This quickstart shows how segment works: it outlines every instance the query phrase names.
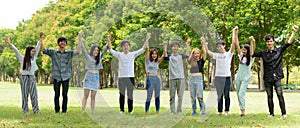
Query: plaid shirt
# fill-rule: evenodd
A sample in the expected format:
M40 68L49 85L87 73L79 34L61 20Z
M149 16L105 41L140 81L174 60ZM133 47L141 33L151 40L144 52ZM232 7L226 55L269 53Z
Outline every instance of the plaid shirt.
M78 55L78 52L75 50L66 50L63 52L61 52L58 50L47 49L45 48L43 53L51 57L52 59L52 77L57 80L60 81L64 81L70 79L71 75L71 58L74 56Z

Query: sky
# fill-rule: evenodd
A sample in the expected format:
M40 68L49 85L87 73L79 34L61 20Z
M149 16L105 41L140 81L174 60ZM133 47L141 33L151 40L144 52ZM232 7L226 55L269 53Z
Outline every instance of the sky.
M31 18L32 14L33 14L38 10L42 8L48 4L50 0L0 0L0 28L8 28L15 29L18 24L19 21L23 21L21 20L23 19L27 20ZM56 0L51 0L54 1Z

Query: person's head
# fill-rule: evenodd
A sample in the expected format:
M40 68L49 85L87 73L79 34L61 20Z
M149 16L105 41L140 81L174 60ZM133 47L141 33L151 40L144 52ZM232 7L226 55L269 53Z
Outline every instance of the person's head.
M217 47L218 52L222 53L226 52L225 49L226 43L222 40L218 40L216 44L216 49Z
M36 52L35 47L31 46L27 46L29 47L26 47L25 54L23 62L23 70L30 70L31 64L31 58L33 58L35 53Z
M180 47L180 43L176 41L174 41L171 45L172 50L172 54L177 54Z
M154 48L150 50L149 58L152 63L153 59L156 63L157 62L159 57L158 52L158 50Z
M274 40L275 42L274 37L274 36L270 34L267 34L265 37L265 39L267 46L269 50L273 50L274 46L274 42L275 44Z
M192 66L196 66L197 65L197 61L201 58L201 53L200 49L196 48L194 48L191 53L189 57L189 61L190 60Z
M196 48L195 47L192 51L192 54L191 55L194 59L199 60L201 56L201 52L200 49Z
M246 44L244 46L243 44L242 52L245 57L246 55L247 60L246 65L248 66L250 63L250 45Z
M90 56L95 58L96 62L96 64L99 64L100 60L100 56L99 58L100 54L100 51L99 53L100 48L99 47L94 45L94 46L91 47Z
M59 47L61 48L65 48L65 47L67 43L67 38L63 36L62 36L58 38L57 42Z
M120 44L120 45L123 50L123 52L129 52L130 48L130 42L127 40L123 40Z

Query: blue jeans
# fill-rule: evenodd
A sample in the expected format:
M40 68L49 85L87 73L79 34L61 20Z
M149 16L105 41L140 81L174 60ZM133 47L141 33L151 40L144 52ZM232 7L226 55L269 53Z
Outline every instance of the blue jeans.
M223 94L225 98L225 111L229 111L230 103L230 94L229 96L230 91L231 77L215 77L215 84L218 97L218 112L222 112L223 110Z
M203 100L203 85L202 76L191 76L189 82L190 93L192 106L193 111L196 112L197 107L196 103L196 99L198 99L199 104L201 113L205 113L205 104Z
M153 93L154 90L155 94L155 102L156 112L159 112L160 106L160 87L161 89L160 79L156 76L148 76L147 79L146 85L147 93L147 97L145 105L145 112L148 112L149 110L150 103Z

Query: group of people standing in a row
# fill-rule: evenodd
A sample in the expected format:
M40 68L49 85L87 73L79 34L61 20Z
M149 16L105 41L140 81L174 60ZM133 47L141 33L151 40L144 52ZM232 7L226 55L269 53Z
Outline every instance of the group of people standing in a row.
M268 98L268 102L270 117L274 117L273 86L275 89L278 97L282 115L285 119L287 117L285 108L285 104L282 91L281 80L283 78L282 63L282 54L286 49L294 41L294 36L298 29L295 25L292 28L292 34L287 43L280 47L274 47L275 40L273 35L266 35L265 39L268 49L255 52L255 40L253 36L249 37L250 45L246 44L240 49L238 38L238 26L233 29L233 34L230 50L226 53L225 46L225 42L221 40L217 41L216 45L218 53L211 52L206 45L204 37L201 37L202 51L195 47L190 54L190 44L191 40L186 40L186 53L179 53L180 43L175 41L171 43L171 54L167 54L168 41L163 42L164 49L163 54L160 58L159 53L156 48L149 49L149 42L150 36L146 35L146 40L142 48L136 51L130 52L130 41L124 40L119 44L123 51L119 52L112 49L111 42L111 36L107 35L108 42L101 54L99 46L92 46L90 52L88 53L82 41L82 35L78 34L78 44L76 50L66 50L67 38L63 37L59 37L57 41L59 48L58 50L44 48L42 40L44 33L40 32L40 40L35 47L31 46L27 46L24 57L6 36L5 40L13 49L17 55L21 65L21 72L22 76L20 77L22 97L22 108L24 113L28 115L28 95L30 94L31 101L34 113L39 113L39 109L37 97L36 79L34 73L38 68L36 60L39 50L52 58L52 73L55 96L54 95L55 112L59 114L60 110L59 100L60 94L60 87L62 84L62 94L63 98L62 109L62 114L67 112L69 80L71 76L71 58L79 54L81 50L86 59L86 64L85 68L87 71L83 81L84 95L82 99L82 111L85 112L86 104L88 96L91 95L91 111L95 113L95 98L98 88L100 79L99 72L102 68L102 59L108 49L115 58L119 59L119 71L118 80L120 113L124 113L125 95L127 89L127 95L128 113L133 113L133 101L134 77L134 60L146 50L146 82L147 96L145 104L145 113L149 112L150 103L154 90L156 113L159 113L160 107L160 96L161 82L158 75L159 64L164 60L169 62L169 77L170 99L170 110L172 114L182 114L182 100L185 88L183 83L185 78L183 64L186 60L190 65L190 74L189 86L192 108L192 115L197 115L197 99L199 104L201 115L205 115L205 106L203 94L203 81L204 65L207 53L211 57L216 60L215 83L218 99L218 114L222 116L223 108L223 96L225 99L225 116L227 116L230 108L230 92L231 76L230 65L234 52L236 46L240 62L238 71L236 75L235 85L241 112L241 116L245 116L245 95L250 79L251 67L255 57L262 57L264 65L264 76L265 86ZM178 99L177 110L175 110L175 96L177 92Z

